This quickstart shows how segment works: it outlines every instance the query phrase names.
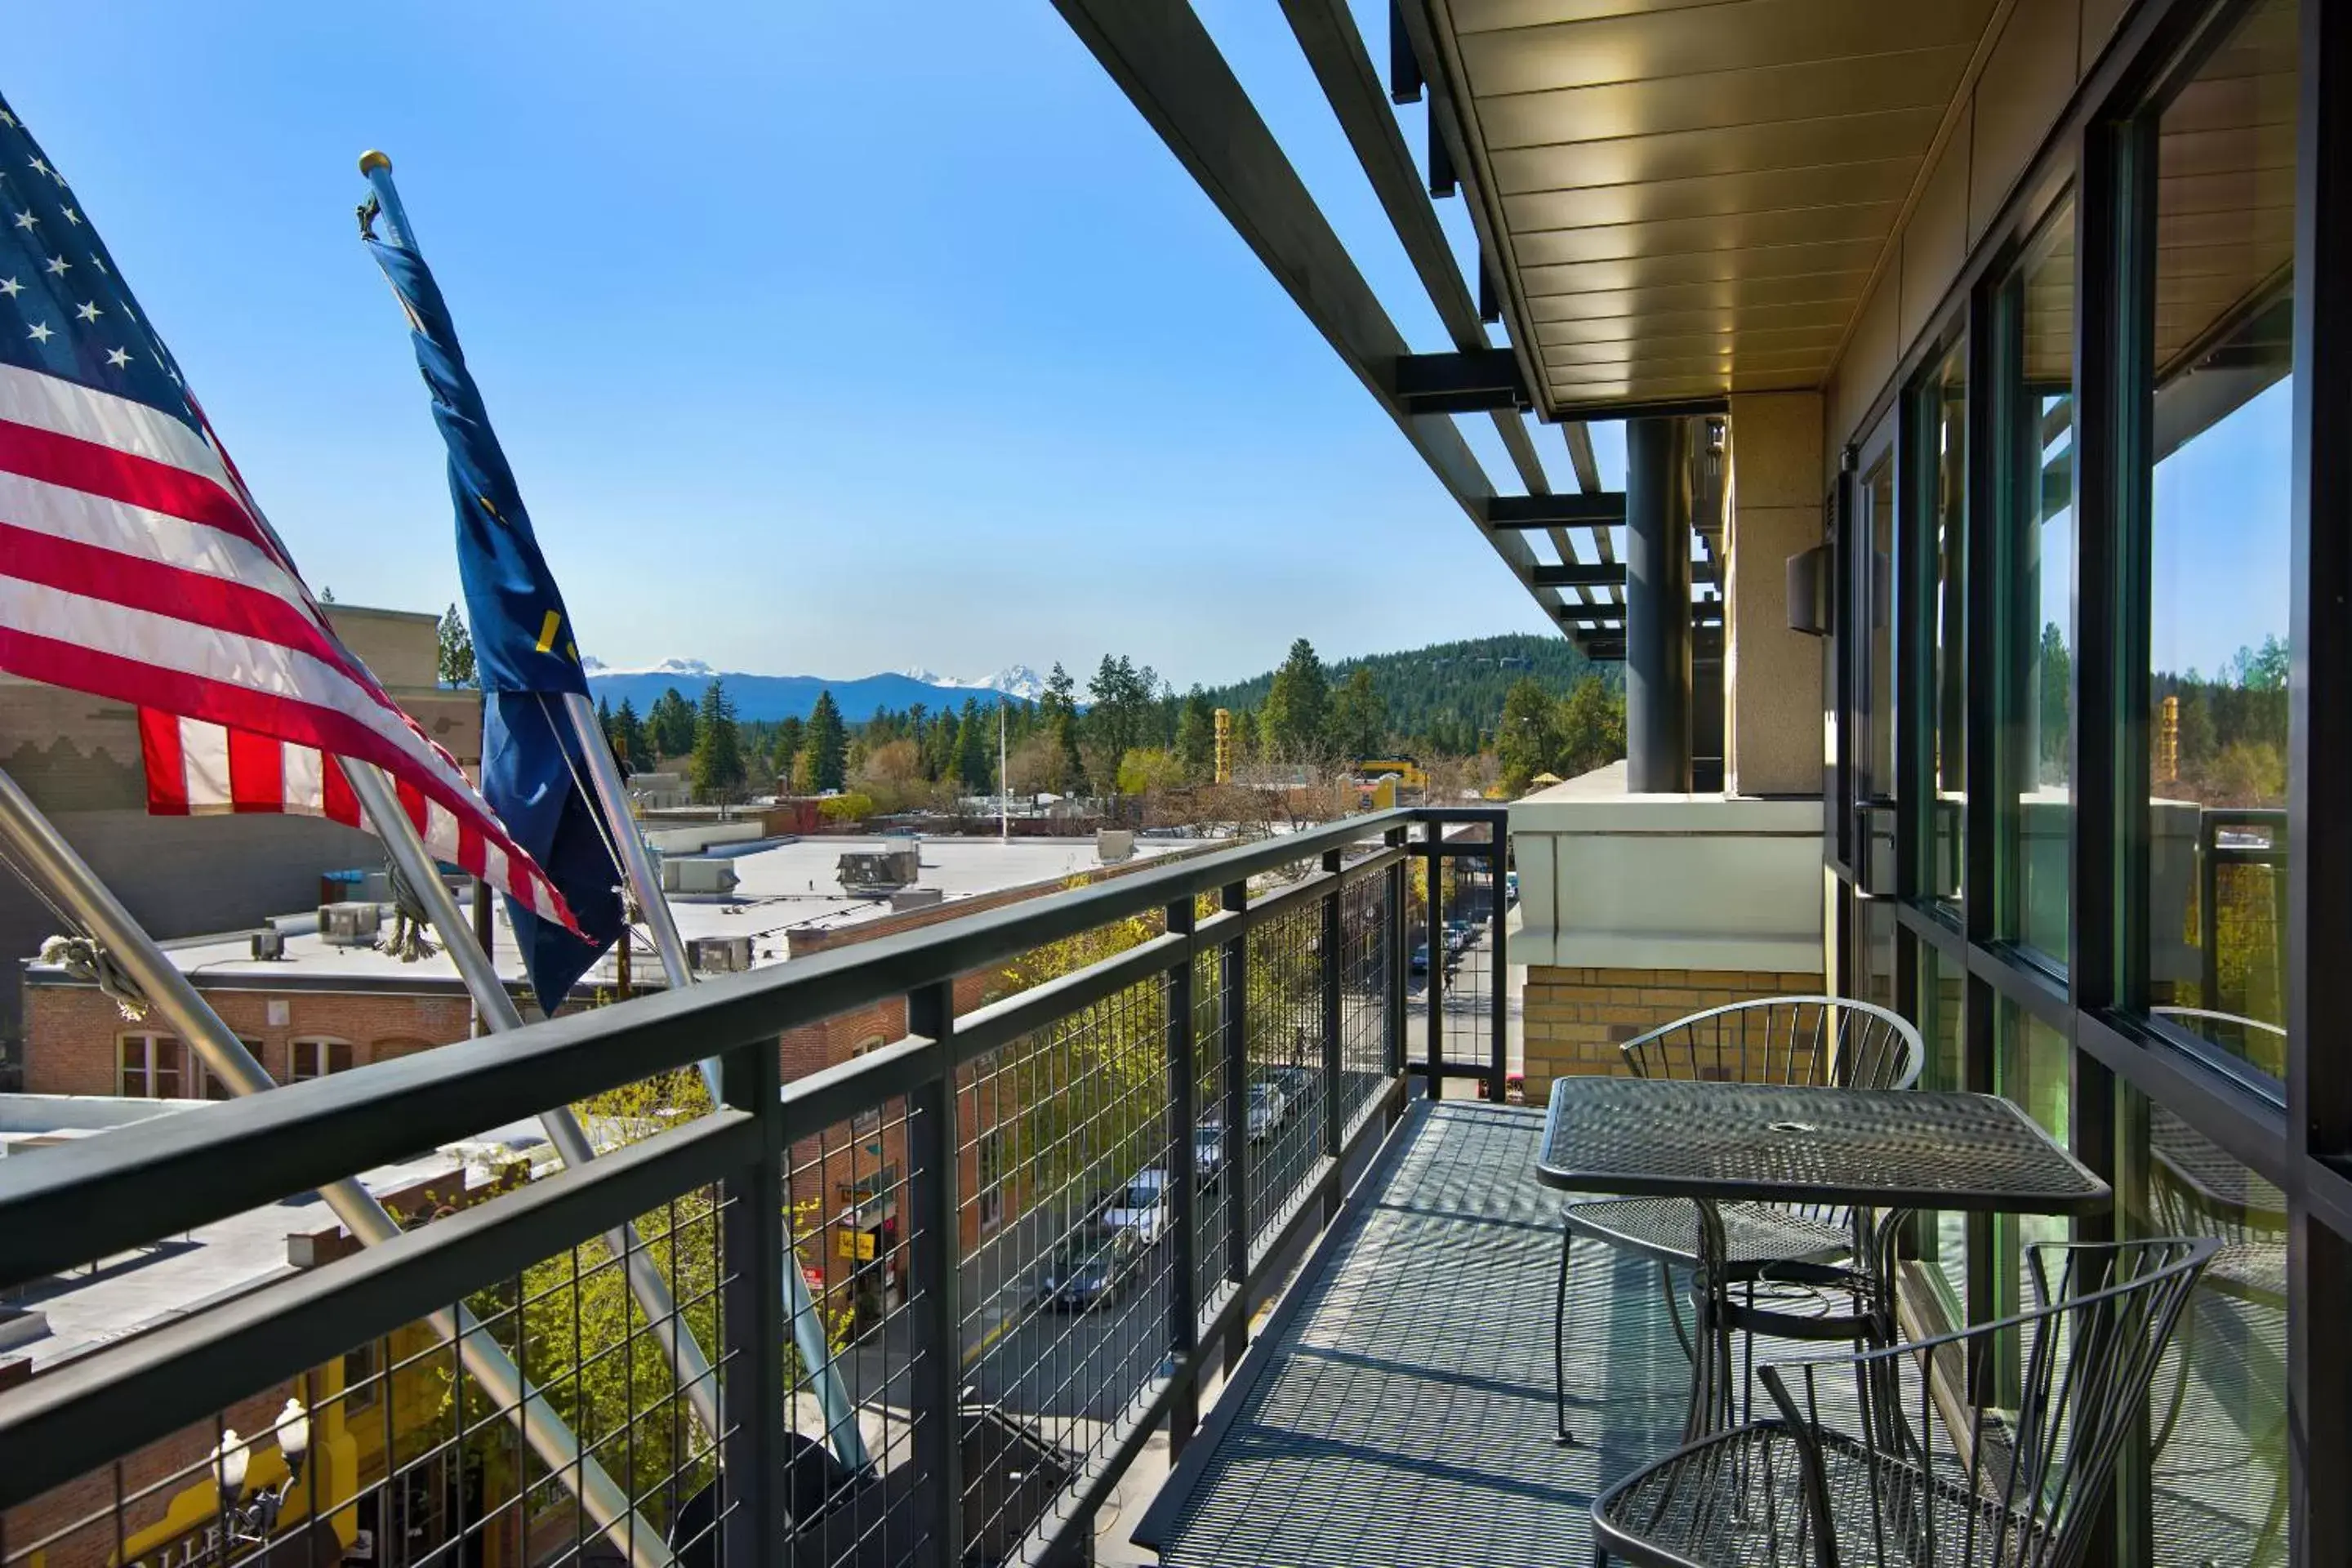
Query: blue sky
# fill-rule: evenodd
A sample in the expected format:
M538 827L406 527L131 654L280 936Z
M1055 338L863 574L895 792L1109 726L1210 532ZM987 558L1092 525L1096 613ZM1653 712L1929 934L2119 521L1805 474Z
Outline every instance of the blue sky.
M2151 666L2160 671L2217 675L2241 647L2259 648L2268 635L2286 640L2290 620L2292 376L2277 382L2157 465L2153 486Z
M436 610L457 594L441 455L394 306L352 232L359 151L387 149L573 614L583 650L619 666L690 655L732 668L847 676L919 663L954 674L1127 652L1181 683L1252 674L1303 634L1330 655L1546 626L1542 616L1361 390L1045 3L699 7L474 5L37 8L15 18L5 91L81 197L310 581L346 601ZM1203 15L1412 342L1433 349L1444 340L1276 8L1252 0L1202 0ZM1537 432L1556 483L1572 483L1557 430ZM1492 473L1508 470L1485 428L1469 432Z

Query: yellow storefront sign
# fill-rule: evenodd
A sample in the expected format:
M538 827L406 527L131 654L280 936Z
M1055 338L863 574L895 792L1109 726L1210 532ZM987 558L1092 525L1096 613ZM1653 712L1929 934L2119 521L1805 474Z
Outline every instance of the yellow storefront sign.
M856 1261L873 1261L877 1256L877 1238L873 1232L844 1227L838 1232L837 1255L843 1258Z

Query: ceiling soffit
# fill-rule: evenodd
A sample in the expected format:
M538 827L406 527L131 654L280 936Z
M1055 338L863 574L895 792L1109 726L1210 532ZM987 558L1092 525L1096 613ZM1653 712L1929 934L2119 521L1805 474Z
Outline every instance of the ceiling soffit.
M1504 250L1513 304L1552 405L1683 399L1822 383L1998 10L1991 0L1427 0L1478 170L1476 183Z

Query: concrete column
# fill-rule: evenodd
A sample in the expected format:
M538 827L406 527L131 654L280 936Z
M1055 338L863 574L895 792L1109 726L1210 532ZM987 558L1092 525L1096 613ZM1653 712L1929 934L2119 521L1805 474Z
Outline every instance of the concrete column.
M1725 684L1727 791L1749 796L1817 795L1821 793L1825 740L1823 722L1823 640L1788 629L1785 567L1789 557L1820 543L1822 538L1822 399L1814 392L1735 395L1729 409L1728 530Z
M1628 788L1633 793L1686 793L1690 784L1690 519L1685 419L1655 417L1629 420L1626 426L1627 582L1626 668Z

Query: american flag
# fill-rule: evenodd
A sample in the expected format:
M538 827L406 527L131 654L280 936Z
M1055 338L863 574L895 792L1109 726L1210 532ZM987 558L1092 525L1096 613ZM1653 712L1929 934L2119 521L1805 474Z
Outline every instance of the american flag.
M152 787L198 809L306 810L357 825L358 813L334 759L352 758L389 773L432 852L502 889L530 910L574 925L570 909L536 863L515 844L453 760L420 731L335 635L236 470L63 177L0 99L0 671L140 706ZM169 736L182 761L156 781L157 744Z

